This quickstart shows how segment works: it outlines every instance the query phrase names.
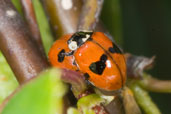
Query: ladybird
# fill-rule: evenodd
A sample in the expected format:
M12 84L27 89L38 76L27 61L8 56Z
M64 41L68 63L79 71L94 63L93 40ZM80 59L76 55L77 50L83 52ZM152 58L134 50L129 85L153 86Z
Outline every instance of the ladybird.
M110 91L117 90L121 88L122 88L125 83L126 79L126 64L125 59L121 51L116 44L111 41L104 33L100 32L90 32L80 31L73 34L69 34L65 35L55 42L51 48L49 52L49 58L50 62L53 66L61 68L65 68L77 71L78 71L85 74L84 75L88 80L90 83L99 88L105 90Z

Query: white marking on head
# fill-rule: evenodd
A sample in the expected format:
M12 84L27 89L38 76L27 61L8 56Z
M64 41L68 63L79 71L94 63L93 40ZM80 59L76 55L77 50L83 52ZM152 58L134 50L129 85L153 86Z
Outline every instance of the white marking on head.
M86 38L89 38L91 36L88 34L86 34Z
M61 4L64 10L68 10L72 8L73 4L72 0L61 0Z
M90 35L88 34L86 34L86 38L82 38L83 42L87 41L88 39L89 37L90 39Z
M11 17L13 17L17 14L16 11L15 11L11 9L6 11L6 16Z
M70 50L74 51L75 50L78 48L77 43L76 41L71 41L68 46Z

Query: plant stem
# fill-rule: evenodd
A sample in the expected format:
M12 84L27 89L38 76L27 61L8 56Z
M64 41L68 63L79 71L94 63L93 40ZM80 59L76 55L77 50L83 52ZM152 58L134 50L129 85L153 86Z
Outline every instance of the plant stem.
M149 91L156 92L167 93L171 93L171 80L159 80L154 78L149 75L144 73L143 75L143 79L138 81L138 82L140 85L140 86Z
M115 100L113 100L107 105L105 107L109 113L110 114L125 114L125 110L124 109L122 100L120 96L121 95L116 95L114 99Z
M40 0L32 0L33 6L35 11L36 17L40 32L42 39L43 45L47 56L49 51L49 50L53 43L53 39L54 39L52 34L51 31L50 26L49 24L43 8L41 2L40 4Z
M134 94L136 100L139 105L144 111L146 114L161 114L160 110L158 108L154 102L152 100L148 93L148 92L143 89L135 82L135 83L130 84L130 87Z
M128 87L124 87L123 92L122 90L123 104L124 104L125 112L127 114L141 114L141 111L135 100L134 96L132 92Z
M100 15L104 0L85 0L82 10L78 25L78 31L85 30L94 30L98 21L99 21L99 15Z
M33 38L36 42L40 49L43 54L45 54L43 46L42 41L40 34L40 33L36 19L35 14L35 13L32 2L31 0L21 0L21 4L23 9L24 15L25 18L28 26L32 34Z
M10 0L0 0L0 49L4 55L12 69L19 83L23 83L35 76L37 76L37 74L48 67L48 63L45 57L43 56L38 47L30 35L29 31L26 25L12 4Z
M48 17L51 24L52 29L55 34L56 39L57 38L63 36L65 34L72 33L76 32L77 28L78 20L80 15L82 4L82 0L41 0L46 11Z
M22 17L23 15L23 13L21 5L20 0L11 0L17 10Z

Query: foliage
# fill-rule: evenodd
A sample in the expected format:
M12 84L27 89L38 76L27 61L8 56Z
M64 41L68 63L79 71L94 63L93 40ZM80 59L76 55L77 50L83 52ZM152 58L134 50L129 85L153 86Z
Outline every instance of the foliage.
M40 76L30 81L22 87L20 91L16 93L14 97L10 100L2 112L2 114L53 114L58 113L58 114L62 113L63 109L63 97L65 94L67 89L65 84L61 81L60 77L61 73L59 70L55 69L50 69L52 70L48 70L40 74Z
M47 19L44 11L42 5L39 0L33 0L33 5L34 7L37 20L41 35L42 39L43 45L45 49L46 54L48 54L50 48L53 42L53 37L51 32L50 27L48 23L48 20Z
M0 105L4 99L8 96L17 88L18 84L17 80L16 80L14 75L5 59L1 52L0 53Z

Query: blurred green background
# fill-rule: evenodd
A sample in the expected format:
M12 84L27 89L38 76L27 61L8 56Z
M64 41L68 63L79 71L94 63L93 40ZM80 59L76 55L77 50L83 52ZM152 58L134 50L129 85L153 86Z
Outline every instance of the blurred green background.
M171 61L171 9L171 1L167 0L128 0L130 1L124 0L105 0L105 2L101 17L106 27L114 37L116 42L120 44L126 53L127 52L137 55L143 55L148 57L152 57L154 54L156 57L155 65L153 69L149 71L154 77L164 80L171 80L171 71L170 67ZM152 98L158 106L163 114L170 114L171 108L170 110L171 104L171 94L151 93Z

